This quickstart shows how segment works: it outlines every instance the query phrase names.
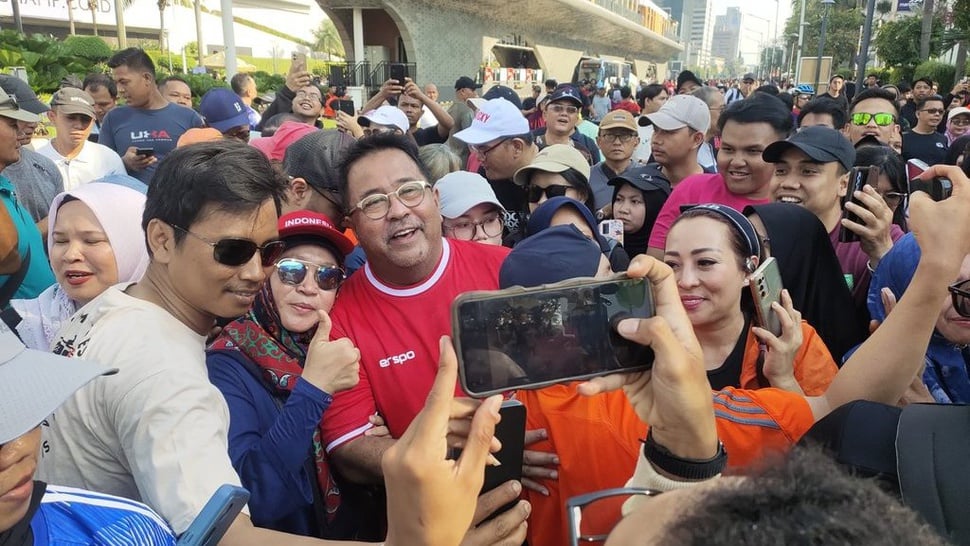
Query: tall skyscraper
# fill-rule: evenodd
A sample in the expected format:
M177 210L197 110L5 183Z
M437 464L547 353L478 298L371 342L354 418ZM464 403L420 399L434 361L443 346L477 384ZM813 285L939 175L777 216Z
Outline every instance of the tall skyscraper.
M728 7L725 15L715 16L715 22L711 50L713 57L720 57L726 60L737 59L739 55L740 34L742 26L742 13L740 7Z
M658 5L670 10L671 17L679 23L680 39L685 46L685 50L681 57L688 65L704 67L710 64L714 25L711 0L657 0Z

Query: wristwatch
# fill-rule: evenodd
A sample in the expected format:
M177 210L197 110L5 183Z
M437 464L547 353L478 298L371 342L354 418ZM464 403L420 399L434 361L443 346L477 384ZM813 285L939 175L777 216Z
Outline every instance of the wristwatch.
M690 480L700 480L712 478L723 471L727 462L727 454L722 443L719 440L717 452L711 459L703 460L682 458L675 455L654 440L651 428L644 443L643 452L644 457L657 468L675 477Z

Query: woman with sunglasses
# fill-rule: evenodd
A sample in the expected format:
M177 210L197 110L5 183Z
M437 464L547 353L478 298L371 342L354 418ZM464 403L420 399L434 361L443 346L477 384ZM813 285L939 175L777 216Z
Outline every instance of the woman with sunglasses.
M306 210L285 214L279 221L279 233L285 249L273 265L274 270L260 290L251 311L225 326L206 353L210 379L226 399L230 414L229 455L243 485L252 492L249 502L252 520L256 526L308 536L331 538L353 538L353 515L338 509L341 499L321 444L319 428L334 394L357 384L359 352L346 340L335 341L313 355L321 358L307 359L310 343L318 327L329 329L329 313L345 275L341 264L354 245L323 216Z
M782 325L782 334L778 336L753 324L753 306L748 291L748 279L764 258L761 241L753 225L744 215L727 206L708 204L694 207L681 214L672 226L666 240L664 261L673 269L681 299L703 351L709 381L714 391L729 387L754 389L772 386L812 396L823 394L838 370L824 342L794 307L788 291L783 291L780 303L772 306Z
M950 297L941 302L941 307L934 332L926 348L922 378L925 389L923 398L906 398L911 402L928 402L966 404L970 403L970 377L968 370L970 363L970 303L970 255L964 259L958 278L950 286ZM899 239L878 265L871 281L868 296L868 307L873 320L882 323L894 304L903 296L915 272L921 253L915 236L911 233ZM909 343L904 339L899 343Z
M585 204L591 211L595 210L594 205L594 195L589 183L590 167L583 155L574 146L567 144L555 144L543 148L535 157L532 163L518 170L513 179L516 184L526 188L531 213L549 198L565 196Z
M118 184L96 181L57 195L52 202L48 216L48 251L56 282L36 298L27 300L14 300L10 303L23 319L17 327L18 334L29 348L48 351L62 324L81 307L115 284L140 281L149 261L143 233L140 226L145 203L145 193Z

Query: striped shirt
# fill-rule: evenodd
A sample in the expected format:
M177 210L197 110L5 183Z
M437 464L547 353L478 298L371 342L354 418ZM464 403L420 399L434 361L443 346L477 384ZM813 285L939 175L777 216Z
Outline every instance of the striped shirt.
M40 505L31 522L35 546L100 545L109 546L173 546L177 541L168 525L158 514L142 503L119 497L97 493L81 489L48 485Z
M801 395L773 388L750 390L729 387L713 393L714 410L718 435L728 454L728 469L738 469L748 467L774 452L783 453L788 451L814 423L814 417L806 399Z

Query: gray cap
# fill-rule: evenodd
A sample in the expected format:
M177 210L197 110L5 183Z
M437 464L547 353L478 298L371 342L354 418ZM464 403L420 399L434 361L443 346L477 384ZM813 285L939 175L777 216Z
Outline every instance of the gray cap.
M475 206L485 203L494 205L501 210L505 211L487 180L478 174L466 171L457 171L445 175L436 182L434 186L435 191L438 195L440 211L443 217L453 219L462 216Z
M57 113L66 115L75 114L80 114L95 118L94 100L90 95L83 90L71 87L66 87L57 91L53 96L51 102L51 106L57 109Z
M117 369L105 367L95 362L78 358L68 358L50 353L26 348L13 331L0 320L0 416L0 445L15 439L34 429L76 391L98 376L116 373Z
M338 193L338 164L347 148L354 143L353 137L340 131L334 130L313 131L298 139L286 148L283 161L283 170L288 176L303 178L310 185L318 190L334 194Z

